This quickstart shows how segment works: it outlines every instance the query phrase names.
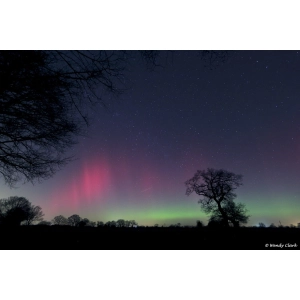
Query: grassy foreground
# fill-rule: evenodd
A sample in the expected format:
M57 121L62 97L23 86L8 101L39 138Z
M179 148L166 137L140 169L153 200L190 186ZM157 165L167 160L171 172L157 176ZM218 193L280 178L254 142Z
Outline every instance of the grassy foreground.
M65 226L22 226L17 228L0 228L1 239L0 244L0 249L15 250L74 250L78 249L97 250L197 250L205 249L212 250L235 250L242 249L249 250L253 249L262 250L298 250L300 247L300 229L296 228L230 228L226 229L198 228L156 228L152 227L138 228L98 228L86 227L80 228Z

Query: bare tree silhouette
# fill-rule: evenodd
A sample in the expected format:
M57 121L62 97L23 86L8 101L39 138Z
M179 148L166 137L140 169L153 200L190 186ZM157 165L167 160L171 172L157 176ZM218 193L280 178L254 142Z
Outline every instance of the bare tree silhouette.
M106 222L104 226L106 227L110 227L113 228L117 227L117 222L115 221L109 221L107 222Z
M69 225L77 227L77 225L78 227L81 221L82 220L80 216L76 214L73 215L68 218L68 221Z
M88 220L90 219L84 218L82 219L81 219L77 226L82 227L86 227L84 226L91 227L96 227L96 222L92 221Z
M228 218L229 223L233 226L235 227L239 227L240 223L245 224L247 223L250 216L248 215L247 214L247 210L245 206L245 204L240 203L236 203L232 201L231 201L224 203L224 205L222 208L226 214ZM223 216L222 215L218 209L217 209L212 212L211 218L210 216L209 222L213 222L221 224L224 220Z
M0 51L0 151L0 174L8 185L13 186L18 181L22 179L29 181L48 178L72 158L65 155L67 149L76 142L76 138L83 124L88 122L85 109L87 103L91 104L100 103L105 106L102 96L104 90L113 93L121 92L119 85L123 68L122 61L123 52L91 51Z
M44 215L41 208L37 206L32 205L26 198L22 197L13 196L8 198L0 200L0 220L2 224L14 226L18 226L22 223L28 225L32 224L33 222L42 221Z
M26 219L24 222L25 225L31 225L35 222L38 222L43 220L44 214L40 206L35 206L31 204L30 207L30 209Z
M128 227L137 227L138 225L138 223L134 220L129 220L128 223Z
M117 227L123 228L121 227L126 227L126 223L124 219L119 219L119 221L118 219L116 223Z
M238 225L238 222L244 222L249 218L245 214L245 210L243 205L235 205L233 202L236 196L233 191L242 184L242 175L237 175L222 169L218 170L209 168L206 170L199 170L195 173L194 177L185 182L186 188L186 194L189 195L194 192L198 195L204 197L199 200L200 204L205 213L212 213L212 218L221 218L227 228L230 222L236 226Z
M0 174L3 178L5 183L12 187L20 180L31 181L50 178L58 170L73 158L65 153L76 142L76 138L82 130L84 124L89 125L88 110L96 104L100 104L104 107L108 107L105 95L116 95L124 92L124 75L129 57L135 57L138 52L148 66L154 67L158 65L157 61L161 51L147 50L130 52L126 51L0 51L0 157ZM211 64L226 60L226 51L201 51L203 59Z
M68 219L61 215L57 216L55 216L52 221L53 225L69 225Z
M51 222L47 221L43 220L45 221L41 221L36 225L41 226L50 226L53 224Z
M104 227L104 223L101 221L97 221L96 224L97 227Z

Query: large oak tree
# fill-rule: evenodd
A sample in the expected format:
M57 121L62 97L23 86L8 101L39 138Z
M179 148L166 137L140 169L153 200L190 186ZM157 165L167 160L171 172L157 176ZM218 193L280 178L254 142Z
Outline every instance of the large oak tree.
M246 211L244 206L240 204L236 204L233 202L236 197L235 191L242 183L242 175L238 175L222 169L218 170L210 168L206 170L198 170L192 178L185 182L186 188L186 194L189 195L194 192L198 195L203 197L198 201L205 213L211 214L211 217L222 221L225 226L229 226L231 222L234 226L238 226L240 222L247 223L248 216L245 215Z

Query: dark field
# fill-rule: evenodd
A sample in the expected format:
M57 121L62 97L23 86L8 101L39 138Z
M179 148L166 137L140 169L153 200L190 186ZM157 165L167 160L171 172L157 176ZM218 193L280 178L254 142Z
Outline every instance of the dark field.
M196 228L155 228L151 227L141 228L92 228L90 227L80 228L64 226L22 226L17 228L0 228L1 240L0 248L10 250L101 250L199 250L203 249L212 250L237 250L241 249L250 250L260 250L264 249L273 250L298 250L300 246L300 229L296 228L232 228L226 229Z

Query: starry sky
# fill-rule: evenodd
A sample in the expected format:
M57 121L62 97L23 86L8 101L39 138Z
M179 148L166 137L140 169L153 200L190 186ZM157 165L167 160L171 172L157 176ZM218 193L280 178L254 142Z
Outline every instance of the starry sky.
M90 112L91 124L70 153L76 155L76 160L70 163L50 179L39 183L21 183L14 190L0 182L0 197L23 196L33 203L42 207L47 221L60 214L67 217L75 213L94 221L104 221L123 219L135 219L140 225L171 224L195 225L197 219L207 223L208 217L201 211L197 195L186 196L184 182L192 177L197 170L209 168L224 169L243 175L243 185L237 189L237 201L245 203L250 215L248 225L256 225L260 222L288 225L300 223L300 83L300 51L229 51L226 61L210 68L201 58L198 51L174 51L170 54L162 51L159 58L160 66L150 70L139 60L132 60L126 72L127 89L120 97L109 99L109 110L100 106Z

